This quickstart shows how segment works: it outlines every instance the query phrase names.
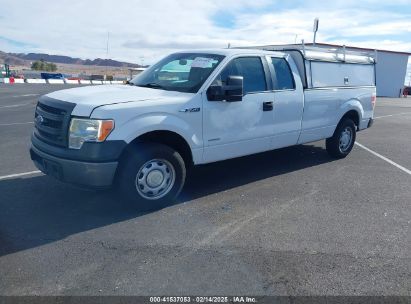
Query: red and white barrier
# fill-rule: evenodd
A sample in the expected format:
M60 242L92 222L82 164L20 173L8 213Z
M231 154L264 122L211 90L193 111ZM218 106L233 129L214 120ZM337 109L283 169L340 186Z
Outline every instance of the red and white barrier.
M67 84L79 84L79 80L66 79L65 82Z
M87 85L94 84L92 85L104 84L108 85L109 84L124 84L124 82L122 81L112 81L90 80L82 80L84 79L79 80L71 79L73 80L65 79L66 80L60 79L47 79L49 80L41 79L25 79L15 78L9 77L11 78L0 78L0 83L11 84L22 84L24 83L35 84L79 84Z
M64 80L62 79L48 79L47 83L48 82L50 84L64 84Z
M30 84L46 84L46 80L44 79L26 79L26 82Z
M15 84L23 84L25 83L24 79L16 78L0 78L0 83Z

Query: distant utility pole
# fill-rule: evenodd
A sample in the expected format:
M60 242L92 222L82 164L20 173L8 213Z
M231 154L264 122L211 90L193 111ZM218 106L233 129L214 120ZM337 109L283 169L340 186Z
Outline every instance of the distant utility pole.
M107 61L109 59L108 54L109 56L109 42L110 34L108 30L107 34L107 38L106 51L106 57ZM106 71L105 80L107 80L107 73L108 75L107 66L107 62L106 64Z
M108 30L107 34L107 38L106 53L106 57L108 60L109 46L109 42L110 34Z
M318 30L319 22L319 18L315 18L314 21L313 30L314 34L313 41L313 45L317 44L316 43L316 34Z

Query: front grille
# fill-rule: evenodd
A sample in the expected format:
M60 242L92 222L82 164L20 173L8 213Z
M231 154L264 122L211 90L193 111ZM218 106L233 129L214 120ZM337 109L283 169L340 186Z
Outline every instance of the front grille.
M35 113L35 136L39 139L49 144L58 146L67 147L67 139L71 113L75 105L75 104L70 103L54 99L44 96L38 102Z

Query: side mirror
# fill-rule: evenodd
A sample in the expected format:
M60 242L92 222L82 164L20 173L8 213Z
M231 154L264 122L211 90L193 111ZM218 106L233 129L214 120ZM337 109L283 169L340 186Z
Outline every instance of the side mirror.
M241 76L228 76L227 80L227 84L223 88L225 92L226 101L229 102L233 102L242 101L243 93L243 77Z
M233 102L242 101L243 93L243 76L228 76L226 83L226 85L211 85L207 91L207 96L209 101L222 101Z

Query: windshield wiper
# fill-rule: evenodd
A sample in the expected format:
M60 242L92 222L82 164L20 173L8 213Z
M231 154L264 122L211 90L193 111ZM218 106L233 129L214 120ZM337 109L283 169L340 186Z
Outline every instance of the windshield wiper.
M137 86L152 88L156 88L163 89L163 88L160 84L153 82L152 83L142 84L141 84Z

